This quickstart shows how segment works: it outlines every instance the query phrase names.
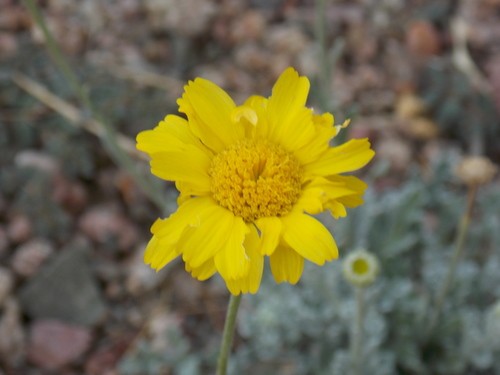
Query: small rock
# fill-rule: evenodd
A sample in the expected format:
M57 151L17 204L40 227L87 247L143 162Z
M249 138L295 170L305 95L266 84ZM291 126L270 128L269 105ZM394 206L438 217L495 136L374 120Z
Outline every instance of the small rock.
M235 60L238 65L242 67L251 71L262 70L266 68L270 62L271 57L267 51L261 48L254 44L246 44L237 48L235 54Z
M239 44L243 42L256 41L260 39L263 35L265 31L266 24L266 20L262 12L257 11L253 10L249 10L244 13L241 17L235 17L233 24L230 30L231 41L236 44Z
M152 28L172 30L181 35L191 37L205 33L208 29L213 18L217 13L217 6L213 1L201 0L186 0L179 2L172 0L146 0L145 5L148 14Z
M16 300L9 298L5 303L3 313L0 317L0 363L6 363L12 366L15 366L22 362L25 354L25 334L22 327L20 313L18 304Z
M52 197L54 201L62 205L69 211L73 213L79 213L87 204L88 200L88 196L86 191L82 184L68 179L61 174L56 174L53 178L53 188Z
M428 140L436 138L438 136L439 130L438 125L433 121L429 119L421 117L422 118L415 118L408 121L408 126L405 131L413 138L420 140Z
M106 308L98 289L95 277L88 264L87 248L81 244L73 242L65 248L33 277L28 282L19 293L21 305L25 313L32 318L43 319L54 319L80 325L89 326L96 324L103 318Z
M412 155L411 152L411 147L405 142L397 138L387 138L381 140L376 146L377 157L381 160L385 159L389 162L392 169L399 172L402 172L406 171L411 160Z
M428 57L439 54L441 47L441 42L439 33L431 23L423 20L419 20L411 23L408 27L406 35L406 44L412 54L422 57Z
M308 46L308 39L299 28L290 26L280 26L282 25L270 28L266 37L266 41L269 48L274 52L280 52L292 55L296 55L303 51Z
M120 212L112 206L99 206L90 209L84 213L79 222L79 227L89 238L98 243L103 244L116 239L119 250L130 250L137 243L138 237L138 232L136 227Z
M10 294L11 293L14 282L13 276L10 270L6 268L2 267L0 267L0 309Z
M400 96L396 102L395 111L396 116L400 119L406 120L418 117L425 113L426 109L426 106L422 99L412 93L405 93Z
M17 167L26 168L31 168L39 170L51 175L59 171L60 167L57 161L51 156L45 153L37 151L31 150L23 150L16 154L14 161Z
M9 33L1 32L0 33L0 60L8 58L13 56L17 53L18 49L19 49L17 40L15 36Z
M54 253L54 248L49 242L43 239L33 239L18 248L13 255L12 266L15 272L21 276L26 277L33 276L48 257Z
M5 7L0 14L0 29L12 32L19 31L28 27L31 23L30 18L27 13L26 10L21 7Z
M32 233L32 225L29 219L25 215L18 214L13 217L10 221L7 227L7 233L8 237L13 243L18 244L24 242L29 239Z
M34 364L44 369L51 370L56 370L64 366L72 363L81 358L88 349L93 338L89 329L53 320L40 320L34 322L31 327L28 348L28 359Z

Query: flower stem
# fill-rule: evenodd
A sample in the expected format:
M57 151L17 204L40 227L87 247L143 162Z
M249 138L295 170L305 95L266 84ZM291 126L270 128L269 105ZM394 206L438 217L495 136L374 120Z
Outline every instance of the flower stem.
M455 249L451 259L446 277L436 298L435 308L431 314L430 322L427 328L425 337L428 338L429 336L435 328L439 320L443 308L444 302L449 292L455 276L459 262L463 255L465 241L469 226L476 195L477 191L477 185L473 185L469 187L467 201L467 206L459 224L455 242Z
M242 295L241 294L237 296L231 295L227 311L223 334L220 351L218 359L216 375L226 375L229 356L234 334L234 331L237 313L241 300Z
M364 287L355 287L356 307L356 312L353 329L352 328L351 347L351 355L352 371L352 375L362 375L363 353L362 347L363 339L363 328L364 322L365 308Z

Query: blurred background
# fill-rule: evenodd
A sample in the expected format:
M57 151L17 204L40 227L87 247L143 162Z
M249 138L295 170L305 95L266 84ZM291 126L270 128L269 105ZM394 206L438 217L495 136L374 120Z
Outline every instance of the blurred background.
M243 297L230 367L230 374L348 374L351 368L350 345L356 302L352 286L341 276L342 257L363 246L377 257L382 271L366 292L362 368L371 375L444 374L500 375L500 193L498 178L478 188L473 207L466 212L467 179L455 172L462 159L480 154L498 165L500 153L500 0L349 0L130 0L34 1L0 0L0 374L180 375L213 374L229 294L218 276L205 283L194 281L177 262L156 273L142 262L151 222L176 210L174 186L150 177L147 162L133 150L137 132L154 127L166 114L177 113L176 101L186 81L202 75L226 89L238 104L251 94L269 95L273 82L288 65L312 79L310 105L318 111L334 112L338 124L351 117L352 123L341 137L369 137L378 154L362 176L370 185L365 204L338 221L322 216L340 245L341 260L320 268L308 264L298 286L276 285L267 271L258 295ZM421 336L452 263L457 229L464 211L470 220L466 242L441 308L442 317L426 338ZM44 27L54 36L55 44L48 39Z

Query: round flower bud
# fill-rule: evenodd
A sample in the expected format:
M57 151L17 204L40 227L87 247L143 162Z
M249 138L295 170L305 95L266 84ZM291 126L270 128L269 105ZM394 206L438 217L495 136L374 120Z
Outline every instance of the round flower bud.
M343 262L343 273L346 280L355 286L364 287L371 285L375 280L379 272L379 263L377 258L371 253L363 249L359 249L352 252L347 256Z
M467 185L481 185L489 183L493 178L497 170L497 166L491 162L488 158L480 156L471 156L469 157L465 157L458 166L456 170L456 174L463 183Z

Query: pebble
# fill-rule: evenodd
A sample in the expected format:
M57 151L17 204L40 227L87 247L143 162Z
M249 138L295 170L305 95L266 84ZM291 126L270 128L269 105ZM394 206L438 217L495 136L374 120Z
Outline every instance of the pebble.
M435 27L429 22L424 20L418 20L409 24L406 34L406 43L408 48L413 55L424 57L429 57L438 54L441 49L441 42L439 34Z
M21 214L16 214L18 215L13 216L8 224L7 229L7 234L12 243L18 244L24 242L30 238L32 233L32 225L29 219L25 216Z
M12 269L19 275L25 277L34 276L48 257L50 257L54 252L53 244L43 239L37 238L29 241L19 247L14 253L12 261Z
M406 171L411 160L412 155L411 152L411 148L408 143L398 138L387 138L380 141L376 148L377 155L380 160L384 159L388 161L390 165L393 170L398 172L402 172Z
M300 28L289 26L280 26L282 25L269 28L267 37L266 38L266 42L271 51L281 52L287 54L296 55L302 52L307 46L309 42L307 37L303 33Z
M108 205L92 207L83 214L79 221L79 228L92 240L100 244L104 244L111 240L116 240L120 251L130 250L137 242L139 237L137 228L116 208Z
M67 324L56 320L37 320L31 326L28 345L28 360L43 369L54 371L66 365L73 363L81 358L84 353L89 349L92 339L92 335L89 329L79 326Z
M14 161L15 165L21 168L31 168L39 170L45 172L50 175L57 173L59 171L60 167L59 163L51 156L45 153L33 150L23 150L16 154Z
M56 174L53 178L53 188L52 197L54 201L62 205L69 211L76 214L82 211L86 207L88 200L88 194L84 187L81 183L69 180L61 174Z
M266 27L266 19L262 13L254 10L249 10L244 13L241 17L236 17L234 21L230 30L230 34L231 40L234 44L239 44L243 42L254 41L260 40L264 34Z
M0 32L0 60L9 58L13 56L18 52L19 48L17 39L11 34L4 32Z

